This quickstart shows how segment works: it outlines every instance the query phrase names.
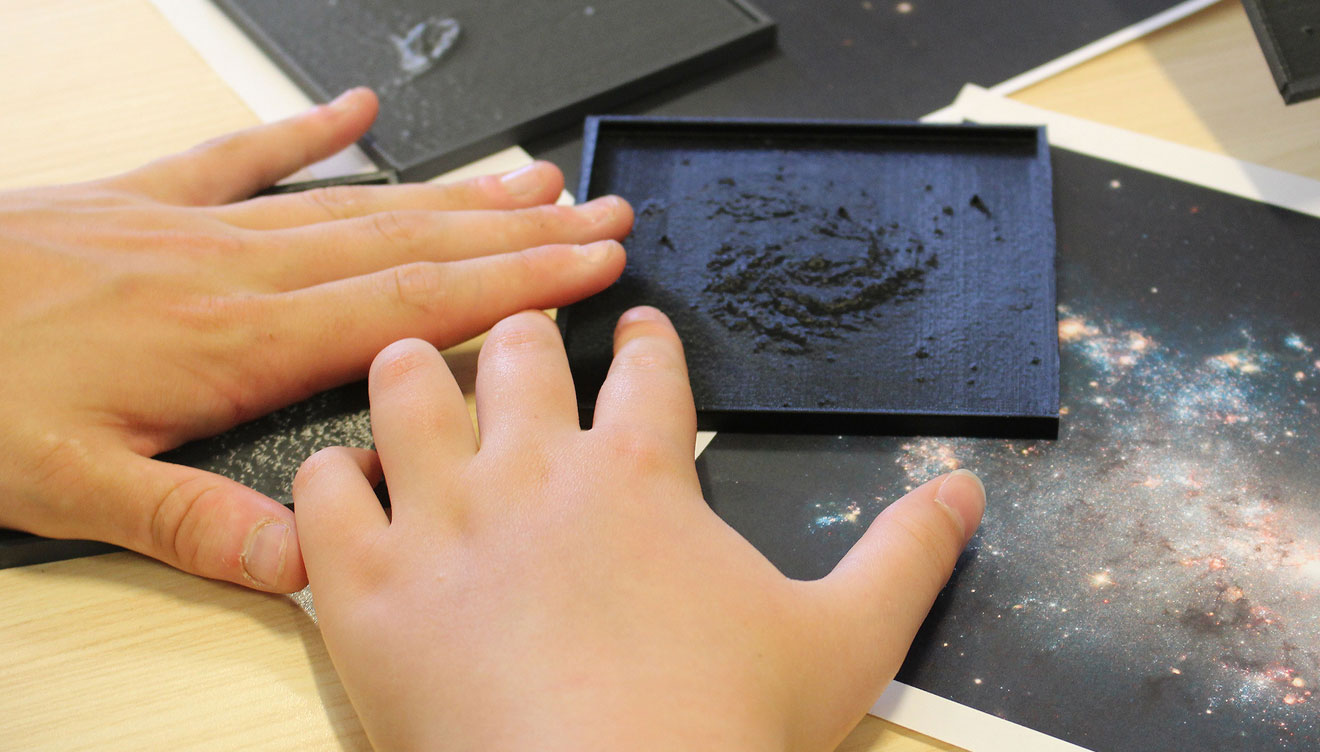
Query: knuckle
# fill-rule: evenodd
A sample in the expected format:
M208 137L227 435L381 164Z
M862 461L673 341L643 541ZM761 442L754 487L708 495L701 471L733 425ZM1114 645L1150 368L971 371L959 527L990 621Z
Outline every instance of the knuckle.
M211 233L205 241L210 248L212 254L234 257L240 257L248 255L252 250L251 236L247 232L239 231L234 232Z
M632 371L650 372L665 371L671 364L660 354L651 350L631 349L620 353L615 359L621 369Z
M538 214L547 222L558 224L574 224L589 223L580 207L555 204L550 204L539 207Z
M361 191L351 186L329 186L303 192L300 197L314 209L333 219L343 219L354 215L363 203Z
M670 347L656 339L648 337L629 341L619 350L614 359L617 367L626 371L648 373L665 373L670 372L681 373L684 367L682 358Z
M446 296L448 280L440 265L426 262L417 262L396 267L392 269L386 278L390 287L390 293L403 306L416 309L427 316L438 314Z
M56 492L53 498L65 498L65 494L61 492L67 489L71 481L81 477L90 459L89 449L77 438L50 433L38 437L34 442L36 454L31 467L30 475L37 488L47 488Z
M493 175L486 175L475 178L465 185L453 186L456 192L462 191L465 187L470 192L472 197L488 202L499 202L507 200L508 192L499 176Z
M396 342L386 347L377 357L371 369L372 378L384 384L398 383L407 379L413 374L425 367L430 362L430 355L435 349L422 340L408 339Z
M676 449L656 433L641 427L616 426L591 429L603 443L606 453L610 460L605 466L610 467L625 466L635 473L644 475L658 473L672 467Z
M342 447L328 447L317 451L305 460L300 466L294 478L291 489L293 495L295 499L306 492L307 486L323 473L341 465L347 457Z
M386 211L372 214L370 221L373 232L388 244L410 246L418 242L423 234L427 221L424 213L405 211Z
M227 357L248 347L261 338L261 327L254 312L255 308L242 299L223 295L201 293L188 295L162 306L171 321L194 334L206 336L220 356Z
M521 228L524 232L534 234L540 240L545 233L555 231L561 231L565 228L574 226L583 222L580 211L573 207L552 204L525 209L518 212Z
M530 249L502 255L500 259L500 274L504 279L517 281L519 287L544 285L547 279L551 279L556 270L546 265L547 255L539 250Z
M206 413L223 421L226 427L254 418L262 412L260 395L270 382L269 365L278 340L260 298L245 299L213 294L190 294L161 305L155 312L192 343L191 357L175 365L189 377L195 396Z
M185 254L191 257L210 260L219 257L240 257L252 250L249 236L244 232L230 228L165 228L135 231L133 241L138 248L169 258Z
M185 243L184 247L194 247L198 253L210 256L239 256L247 253L252 250L249 234L243 231L229 228L216 228L192 235L192 243Z
M209 512L223 502L222 491L216 482L205 476L193 476L172 484L157 501L150 520L149 538L153 554L184 569L197 571L201 549Z
M545 315L537 311L526 311L508 317L497 323L487 336L487 345L495 350L512 351L537 350L550 347L553 341L549 327L553 326Z

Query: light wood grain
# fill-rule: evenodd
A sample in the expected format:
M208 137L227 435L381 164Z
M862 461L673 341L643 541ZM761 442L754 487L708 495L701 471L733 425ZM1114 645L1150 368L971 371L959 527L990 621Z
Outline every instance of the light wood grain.
M257 123L256 118L146 0L4 0L0 5L0 102L5 102L5 114L0 120L5 156L0 162L0 187L69 182L113 174L191 146L207 138Z
M290 600L189 577L132 554L113 555L0 572L0 749L365 749L367 745L310 618ZM4 0L0 10L0 94L8 109L0 124L7 157L0 161L0 188L86 179L129 168L216 135L256 123L256 119L145 0ZM1284 108L1237 2L1227 1L1174 27L1020 93L1019 100L1320 178L1314 123L1320 102ZM869 717L841 744L840 751L930 752L956 749Z
M316 626L305 612L289 598L256 593L233 585L188 577L133 554L114 554L66 562L0 571L0 748L9 749L370 749L329 661Z
M1116 126L1314 178L1320 178L1320 99L1286 107L1276 88L1240 2L1225 0L1191 18L1020 92L1013 97L1025 103Z

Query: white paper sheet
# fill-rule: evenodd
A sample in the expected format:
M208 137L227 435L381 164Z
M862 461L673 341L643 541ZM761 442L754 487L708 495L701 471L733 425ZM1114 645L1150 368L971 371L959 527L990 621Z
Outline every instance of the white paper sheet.
M976 85L966 85L952 105L922 118L926 122L957 122L968 120L986 124L1027 124L1048 126L1050 143L1056 146L1168 177L1205 186L1245 198L1262 201L1320 217L1320 181L1094 122L1037 108L1004 98Z

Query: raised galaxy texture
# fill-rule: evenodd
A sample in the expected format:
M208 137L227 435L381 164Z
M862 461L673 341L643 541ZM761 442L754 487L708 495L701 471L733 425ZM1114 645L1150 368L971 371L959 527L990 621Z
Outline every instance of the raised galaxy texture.
M683 339L701 427L718 430L1053 437L1058 424L1057 342L1054 321L1054 228L1047 147L1038 128L708 121L605 118L589 120L589 172L580 190L584 199L614 193L632 202L637 215L622 279L601 293L560 310L559 317L581 407L588 418L612 358L611 333L620 314L644 303L666 311Z
M720 433L698 462L711 506L788 574L806 579L825 575L889 500L939 474L964 465L982 476L990 498L984 524L919 636L899 680L1101 752L1133 750L1312 750L1320 744L1320 578L1320 302L1312 287L1320 275L1320 220L1055 149L1056 212L1058 216L1062 423L1058 441L756 437Z

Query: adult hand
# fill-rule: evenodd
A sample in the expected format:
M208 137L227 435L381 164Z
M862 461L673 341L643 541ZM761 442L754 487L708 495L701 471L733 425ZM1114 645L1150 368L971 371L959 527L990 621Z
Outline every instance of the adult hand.
M118 177L92 183L0 193L0 525L47 536L100 539L134 549L191 572L271 591L294 591L306 583L291 511L271 499L219 476L150 459L186 441L216 433L330 387L362 377L378 350L401 337L421 337L440 346L458 344L518 309L563 305L602 289L619 276L625 259L618 242L631 228L632 210L619 198L605 198L574 208L550 205L562 191L563 176L548 163L452 185L346 187L246 200L254 192L355 142L369 127L379 105L370 90L355 90L292 119L239 132Z
M369 376L372 426L378 452L339 448L323 450L304 463L294 483L298 526L322 631L336 668L373 744L379 749L833 749L872 704L893 674L981 516L985 493L975 476L963 470L933 479L887 508L829 577L813 582L789 580L713 513L703 499L692 457L697 422L680 343L667 319L652 308L625 313L616 329L614 362L599 395L592 429L580 431L567 361L555 326L540 312L521 313L494 326L481 352L477 375L478 447L461 393L435 348L415 340L394 343L376 358ZM392 516L388 518L371 489L383 474L391 492Z

